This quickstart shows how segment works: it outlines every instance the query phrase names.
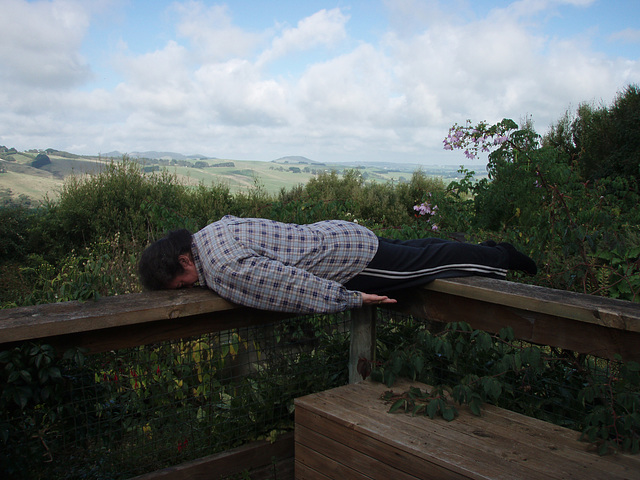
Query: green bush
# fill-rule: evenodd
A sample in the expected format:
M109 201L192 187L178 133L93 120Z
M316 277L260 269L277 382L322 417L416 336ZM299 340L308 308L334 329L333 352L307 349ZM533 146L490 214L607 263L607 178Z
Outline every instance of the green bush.
M631 179L640 180L640 111L640 86L630 85L615 98L613 105L597 107L589 104L580 105L574 118L568 113L554 125L544 139L545 143L565 153L578 165L583 179L589 181L614 176L619 176Z
M12 205L4 207L0 207L0 263L8 261L20 261L25 255L28 250L27 246L28 230L31 221L32 213L29 209L23 206L17 206Z
M613 176L585 182L579 161L572 161L568 154L547 141L540 143L540 138L528 124L519 129L513 121L505 120L491 127L482 123L474 127L454 127L449 142L456 148L479 148L490 143L494 149L489 156L488 172L490 180L453 182L448 188L449 198L441 199L442 211L447 210L447 218L461 218L472 212L467 231L482 239L492 237L511 242L534 258L541 268L534 283L551 287L636 301L640 300L640 247L638 240L640 217L640 184L635 177ZM450 195L458 192L471 193L471 200Z
M381 328L378 336L379 356L371 374L372 378L392 387L397 378L402 377L419 381L430 386L430 390L424 391L414 388L407 392L388 392L385 398L392 403L391 412L402 409L414 415L421 414L434 418L438 416L450 421L457 416L457 405L468 405L474 414L480 415L483 404L489 403L536 418L583 432L583 438L597 445L600 454L623 450L635 453L640 452L640 365L636 362L608 363L598 359L515 341L511 328L502 329L496 336L474 329L464 322L446 324L444 331L435 333L423 328L410 331L410 321L404 325L400 322L393 322Z

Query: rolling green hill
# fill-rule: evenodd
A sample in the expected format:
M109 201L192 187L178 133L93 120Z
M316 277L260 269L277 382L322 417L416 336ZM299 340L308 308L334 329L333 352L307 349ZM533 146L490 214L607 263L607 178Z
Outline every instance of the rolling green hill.
M197 159L176 154L179 159L169 158L165 152L163 158L131 158L140 163L149 175L163 170L175 175L186 184L195 185L202 183L206 185L221 183L229 186L232 192L246 191L253 188L261 188L270 193L276 193L283 189L287 190L299 184L304 184L315 175L325 172L335 171L340 174L346 169L359 169L366 181L393 182L408 180L414 171L420 169L427 174L447 179L457 177L457 167L421 166L413 164L392 164L348 165L317 163L303 157L283 157L270 162L223 159ZM32 204L47 198L55 199L66 178L71 175L90 175L98 172L110 162L122 161L122 157L85 157L49 149L43 152L34 150L22 152L6 149L0 153L0 199L17 198L30 199ZM47 154L51 163L39 168L33 168L31 164L39 153Z

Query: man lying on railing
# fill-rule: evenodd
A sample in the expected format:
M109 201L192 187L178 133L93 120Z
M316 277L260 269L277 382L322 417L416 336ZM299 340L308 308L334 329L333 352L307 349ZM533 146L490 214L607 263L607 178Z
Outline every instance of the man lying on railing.
M207 287L231 302L260 309L301 313L331 313L371 304L397 303L388 294L394 291L425 284L435 279L475 275L503 279L509 269L535 274L537 269L533 260L507 243L486 242L480 245L431 238L403 241L380 238L366 228L355 223L337 220L323 221L308 225L287 224L265 219L245 219L232 216L226 216L192 235L188 230L177 230L152 244L143 252L139 265L140 280L146 289L155 290L191 287L197 284Z

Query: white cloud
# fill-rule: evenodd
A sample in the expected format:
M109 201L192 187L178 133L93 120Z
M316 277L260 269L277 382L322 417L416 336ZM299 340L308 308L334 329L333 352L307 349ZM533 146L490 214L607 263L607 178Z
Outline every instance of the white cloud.
M200 57L200 61L205 63L225 60L249 55L264 39L264 34L254 33L245 31L233 25L228 6L222 5L214 5L210 7L205 6L202 2L190 1L183 3L176 3L171 7L178 15L177 31L190 41L194 48L194 54Z
M233 2L229 8L195 2L176 4L170 7L171 29L160 36L162 43L139 55L123 46L112 60L123 82L111 89L89 89L90 64L80 53L96 8L93 2L5 0L8 27L0 30L0 144L22 148L83 148L76 153L146 150L165 150L267 160L287 154L302 154L320 161L343 159L393 159L411 161L461 162L462 158L443 151L441 141L453 123L531 116L541 133L572 105L591 100L609 102L627 83L640 82L640 65L636 59L614 58L591 50L588 36L559 37L543 31L544 19L565 2L524 0L473 17L467 1L446 2L411 0L387 1L391 20L389 30L369 41L349 37L358 10L321 10L299 20L294 26L268 25L257 31L242 29L233 22ZM286 69L288 60L304 56L305 66ZM635 39L636 30L612 36L612 40ZM589 2L576 1L572 4L588 6Z
M285 29L280 36L274 39L270 48L262 53L258 62L259 65L284 56L289 53L303 51L321 45L332 46L346 38L345 24L350 17L342 13L340 9L336 8L328 11L324 9L298 22L297 27Z
M71 88L87 80L91 73L86 60L79 53L79 48L89 24L90 17L82 3L73 1L53 2L38 1L32 3L19 0L4 0L2 7L2 25L0 29L0 63L3 67L0 71L0 80L4 84L18 83L29 87L56 88Z
M640 43L640 30L628 28L614 33L609 36L609 41L621 41L627 43Z
M388 60L383 54L367 44L363 44L351 52L328 61L311 66L299 79L295 93L298 108L304 113L304 122L331 122L340 124L363 123L377 123L380 116L384 114L391 85Z
M286 122L286 116L287 102L285 85L272 79L262 77L258 69L248 61L237 59L222 63L207 65L200 68L195 72L194 77L197 87L198 109L201 115L202 120L210 124L221 123L225 125L239 126L254 125L279 125Z

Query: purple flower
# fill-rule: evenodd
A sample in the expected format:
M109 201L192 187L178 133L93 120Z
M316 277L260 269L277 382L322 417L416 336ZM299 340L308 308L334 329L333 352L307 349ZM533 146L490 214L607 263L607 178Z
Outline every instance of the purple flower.
M435 214L435 210L437 210L437 206L432 207L430 203L425 202L421 204L420 205L416 205L413 207L415 211L420 212L418 213L422 216L429 214L427 215L433 215Z

